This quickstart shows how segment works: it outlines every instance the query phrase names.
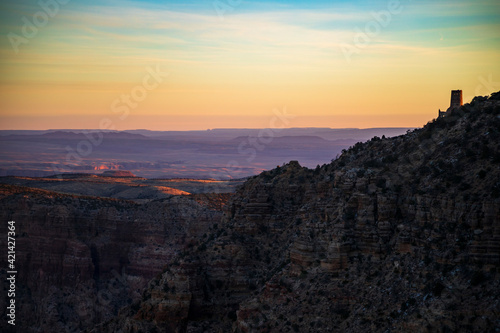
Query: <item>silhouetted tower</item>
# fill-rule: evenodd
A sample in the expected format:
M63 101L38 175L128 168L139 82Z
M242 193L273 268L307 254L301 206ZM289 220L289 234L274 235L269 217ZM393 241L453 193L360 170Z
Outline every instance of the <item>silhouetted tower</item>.
M462 90L452 90L451 93L450 109L453 108L459 107L463 105L463 103Z
M454 108L462 106L463 104L462 90L452 90L451 93L450 107L445 111L441 111L439 108L438 114L438 118L441 117L445 116L447 112Z

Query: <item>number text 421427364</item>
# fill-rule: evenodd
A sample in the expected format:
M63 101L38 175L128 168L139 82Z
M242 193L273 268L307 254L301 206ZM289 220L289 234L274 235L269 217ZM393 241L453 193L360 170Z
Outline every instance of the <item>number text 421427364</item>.
M9 286L7 295L9 300L7 306L7 311L8 323L11 325L15 325L16 304L15 303L16 281L16 277L17 273L15 259L15 238L16 234L15 221L8 221L7 243L8 243L7 247L8 253L7 251L8 263L7 276L8 286Z

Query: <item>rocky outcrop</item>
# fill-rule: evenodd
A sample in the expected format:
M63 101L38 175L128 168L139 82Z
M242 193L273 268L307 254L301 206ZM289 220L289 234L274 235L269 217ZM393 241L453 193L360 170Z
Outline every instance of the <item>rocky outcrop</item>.
M19 273L17 284L19 331L28 332L52 331L65 332L304 332L414 331L425 332L467 331L493 331L500 326L500 102L497 94L488 99L480 98L406 135L388 139L376 137L365 143L356 144L331 163L311 170L292 162L249 179L234 195L200 195L170 197L141 204L131 201L69 195L8 185L0 185L0 216L3 221L16 220L16 261ZM0 278L5 279L6 272L3 268ZM6 309L4 297L0 307ZM0 267L7 267L3 258Z
M500 102L497 94L489 99L477 98L471 103L406 135L389 139L376 137L365 143L357 143L330 164L312 170L303 168L296 162L265 172L247 181L225 208L225 216L217 225L212 225L201 243L181 255L149 284L140 301L122 310L120 316L100 326L95 332L136 331L196 332L255 332L408 331L434 332L457 331L491 331L500 326L500 126Z
M159 200L141 205L130 201L68 195L16 186L0 185L0 219L5 222L2 233L6 232L6 222L12 220L16 221L16 260L18 275L17 282L17 332L75 332L94 326L117 315L119 309L140 299L143 289L174 257L194 246L211 225L221 220L222 213L206 206L190 197L182 196ZM6 258L2 257L0 276L6 278ZM219 196L224 200L227 196L221 195L205 195L217 202ZM1 298L0 304L5 317L6 298ZM8 326L2 326L1 330L7 332Z

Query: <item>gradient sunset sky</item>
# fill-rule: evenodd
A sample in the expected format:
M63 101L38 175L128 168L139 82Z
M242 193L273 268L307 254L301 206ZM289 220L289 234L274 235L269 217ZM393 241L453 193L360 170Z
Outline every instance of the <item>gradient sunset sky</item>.
M438 108L448 108L451 89L462 89L466 103L475 95L487 95L500 89L500 0L367 1L235 1L110 1L62 0L54 7L55 0L29 1L2 1L0 17L1 41L0 112L0 129L57 129L98 128L104 118L116 129L180 130L218 128L268 128L277 108L295 116L289 123L288 127L419 127L436 116ZM157 83L150 73L153 69L167 73ZM136 95L127 103L121 98L132 93ZM43 8L44 1L51 6Z

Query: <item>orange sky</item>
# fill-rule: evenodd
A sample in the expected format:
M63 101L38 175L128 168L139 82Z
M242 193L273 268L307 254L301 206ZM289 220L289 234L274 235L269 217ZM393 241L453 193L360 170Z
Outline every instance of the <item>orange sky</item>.
M0 129L99 128L103 119L117 129L185 130L230 127L269 127L275 109L285 109L293 115L287 127L419 127L436 116L438 108L447 109L451 89L463 89L465 103L476 95L486 95L500 89L500 26L498 1L424 1L417 3L402 0L396 8L388 8L388 2L307 2L244 2L222 14L198 2L165 4L154 1L130 2L120 6L110 1L60 4L44 25L39 26L36 33L26 34L26 18L30 23L43 8L20 1L2 6L2 35L6 36L0 43L1 68L0 89ZM387 14L384 22L375 20L383 14ZM369 38L356 45L361 35ZM346 56L346 49L354 52Z

